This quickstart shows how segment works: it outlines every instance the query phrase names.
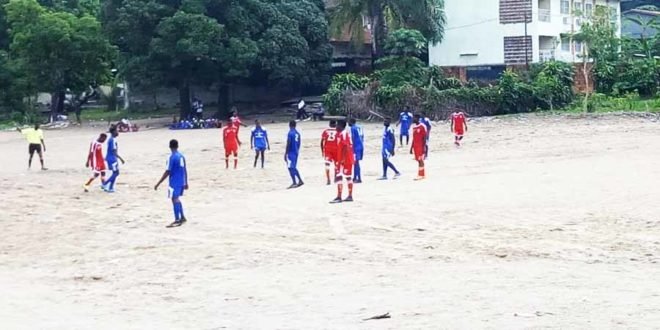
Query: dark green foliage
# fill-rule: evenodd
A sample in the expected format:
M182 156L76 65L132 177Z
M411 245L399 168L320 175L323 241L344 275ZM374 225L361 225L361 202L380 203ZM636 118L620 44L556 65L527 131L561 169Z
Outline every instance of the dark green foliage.
M219 102L225 110L229 107L230 86L234 84L249 84L268 85L283 84L298 89L325 90L329 83L329 75L332 53L327 34L328 24L325 16L323 3L315 0L227 0L211 1L189 0L183 2L162 0L109 0L104 7L103 15L106 28L122 52L125 71L130 79L156 85L163 82L180 89L182 114L187 113L186 89L193 84L217 84L220 88Z

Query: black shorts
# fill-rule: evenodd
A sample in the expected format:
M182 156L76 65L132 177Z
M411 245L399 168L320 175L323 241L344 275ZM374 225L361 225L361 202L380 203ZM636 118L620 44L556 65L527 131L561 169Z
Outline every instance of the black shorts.
M42 152L42 148L41 144L29 144L29 153L30 155L34 154L34 152L40 153Z

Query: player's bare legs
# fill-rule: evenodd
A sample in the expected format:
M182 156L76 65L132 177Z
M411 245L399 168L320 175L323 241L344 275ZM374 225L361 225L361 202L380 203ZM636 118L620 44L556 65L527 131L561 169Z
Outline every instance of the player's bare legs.
M234 169L237 169L238 163L238 155L236 151L235 153L234 151L233 156Z
M226 169L229 169L229 159L230 153L226 153L225 158Z
M418 160L418 174L417 178L414 179L417 180L421 180L425 179L425 167L424 169L425 163L423 158L422 158Z
M352 197L353 190L353 186L354 184L353 179L351 176L347 176L346 178L348 190L348 194L347 198L342 201L347 202L353 202L353 195ZM341 199L341 194L340 197Z
M331 185L330 172L330 167L331 163L330 162L326 160L325 165L325 172L327 181L327 185Z
M31 165L33 158L34 154L34 150L30 150L28 164L28 170L31 169Z
M340 203L344 200L342 200L343 186L343 178L341 174L337 173L335 178L335 182L337 186L337 197L329 203Z
M84 191L87 192L88 192L90 186L93 182L94 180L100 176L101 176L102 189L105 182L105 172L100 172L102 173L94 173L92 177L90 177L86 183L84 185Z
M41 170L47 170L44 165L44 160L43 153L40 149L38 152L38 153L40 161L41 166ZM31 159L30 158L30 163L31 163ZM33 157L29 157L31 158Z

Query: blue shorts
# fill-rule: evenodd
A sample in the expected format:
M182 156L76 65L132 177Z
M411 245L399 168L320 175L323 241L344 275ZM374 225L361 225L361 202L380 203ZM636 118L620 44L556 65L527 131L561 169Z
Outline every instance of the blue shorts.
M171 185L168 189L168 198L175 199L173 198L177 198L184 195L184 187L180 186L181 187L171 187Z
M259 146L255 146L254 150L257 151L265 151L266 149L266 147Z
M290 169L295 169L297 166L297 160L298 156L296 155L287 155L287 167Z
M357 161L361 161L363 158L364 150L362 149L354 149L355 160Z
M119 162L116 160L106 160L106 161L108 164L108 170L112 171L113 172L118 172L119 170Z
M403 136L409 136L410 127L405 126L401 126L401 128L400 135Z
M392 157L393 156L391 151L389 150L382 150L382 155L383 159L388 159Z

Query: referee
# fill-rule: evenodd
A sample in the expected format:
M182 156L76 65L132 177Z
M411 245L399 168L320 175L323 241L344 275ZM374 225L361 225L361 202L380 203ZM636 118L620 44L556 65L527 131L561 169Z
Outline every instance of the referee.
M34 128L29 128L25 129L17 128L17 130L24 135L26 139L29 144L28 149L29 154L28 169L30 169L33 157L35 152L37 152L39 156L42 170L48 170L44 166L44 162L43 155L46 151L43 132L40 128L40 124L35 124Z

